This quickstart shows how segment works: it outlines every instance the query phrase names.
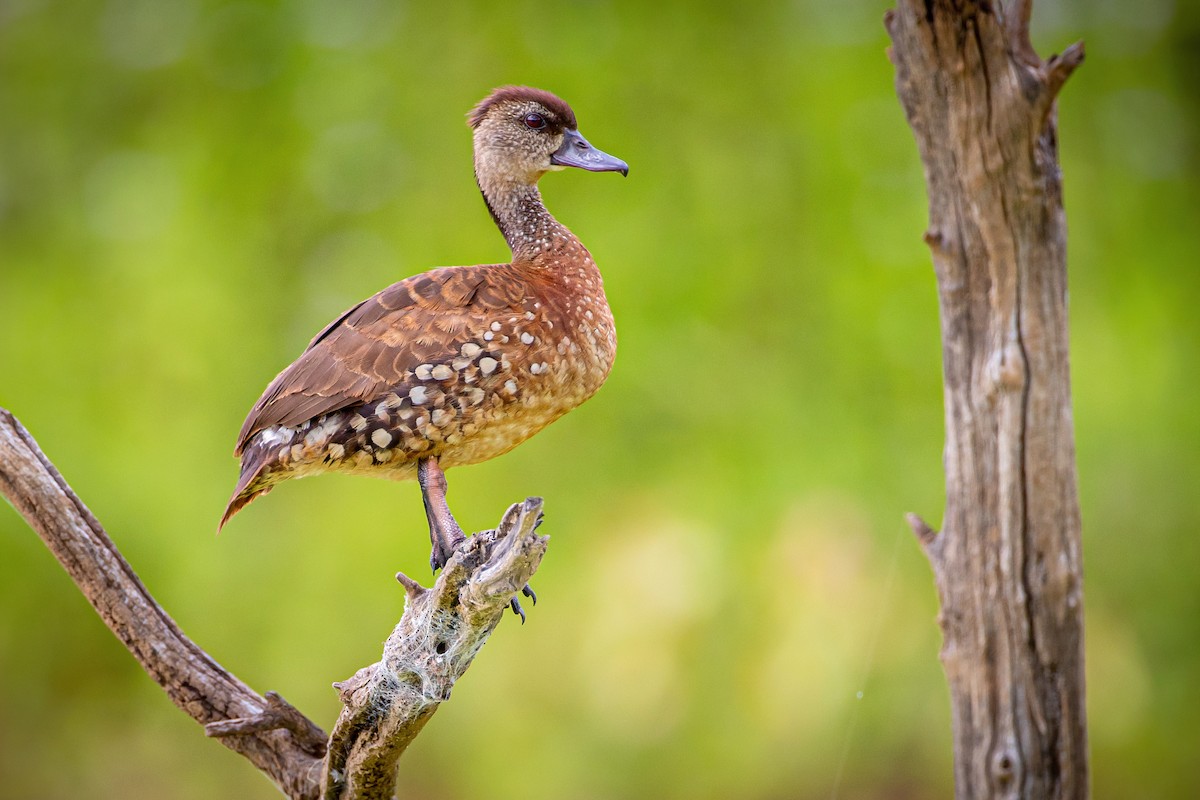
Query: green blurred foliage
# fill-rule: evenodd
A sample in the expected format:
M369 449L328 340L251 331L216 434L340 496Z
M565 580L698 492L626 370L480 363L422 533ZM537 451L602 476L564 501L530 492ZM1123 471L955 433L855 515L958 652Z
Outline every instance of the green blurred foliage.
M942 502L940 346L934 280L920 236L927 216L920 163L893 91L880 3L645 4L628 2L399 4L385 0L311 0L299 3L4 0L0 5L0 402L25 421L161 602L207 651L259 690L276 689L327 727L339 708L330 683L373 661L403 602L391 573L422 574L428 548L416 486L331 476L283 486L213 537L237 469L230 452L242 417L268 380L338 311L389 283L433 266L503 260L507 254L474 189L464 113L495 84L518 82L550 88L571 101L591 142L629 161L632 176L551 174L542 185L550 208L588 244L604 272L622 343L607 387L583 408L501 460L451 472L452 504L466 527L484 528L526 493L546 496L552 547L535 584L542 599L524 628L507 622L402 762L403 796L427 798L937 798L951 795L949 716L931 576L901 517L912 509L937 522ZM1043 54L1085 37L1090 57L1062 95L1060 138L1069 218L1074 389L1085 540L1089 710L1097 798L1200 796L1200 593L1196 590L1200 424L1197 138L1200 14L1181 0L1039 2L1034 35ZM12 797L273 797L271 786L172 707L111 636L17 514L1 510L0 535L0 794Z

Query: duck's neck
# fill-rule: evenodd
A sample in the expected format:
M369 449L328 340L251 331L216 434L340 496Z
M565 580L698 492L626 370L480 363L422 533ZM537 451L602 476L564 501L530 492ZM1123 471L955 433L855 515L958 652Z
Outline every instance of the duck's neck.
M560 248L574 238L567 228L557 221L544 206L538 187L524 183L482 179L477 174L477 182L492 216L512 251L514 260L535 260L537 256Z

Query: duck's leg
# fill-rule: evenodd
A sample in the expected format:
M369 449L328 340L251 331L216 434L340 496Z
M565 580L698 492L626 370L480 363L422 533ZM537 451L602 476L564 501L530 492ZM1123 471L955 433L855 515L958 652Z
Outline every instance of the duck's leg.
M434 571L443 568L457 547L466 537L449 508L446 500L447 484L444 473L435 457L418 460L418 479L429 526L432 549L430 561ZM513 612L525 620L525 613L515 597L509 602ZM527 584L522 590L522 594L532 599L536 605L536 595Z
M443 472L436 458L426 458L418 461L418 482L420 486L429 528L432 550L430 560L433 571L443 568L457 547L465 538L465 534L454 518L446 502L447 483Z

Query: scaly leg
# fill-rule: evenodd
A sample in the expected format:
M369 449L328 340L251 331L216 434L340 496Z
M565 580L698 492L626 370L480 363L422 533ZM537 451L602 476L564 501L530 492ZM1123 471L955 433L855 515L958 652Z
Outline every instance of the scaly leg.
M418 461L418 482L420 486L429 528L432 548L430 563L434 571L443 568L459 544L465 539L465 535L448 507L446 499L447 483L443 472L436 458L429 458Z
M430 562L434 572L444 567L457 547L466 537L449 508L446 500L447 484L444 474L436 458L426 458L418 461L418 480L429 526L432 549ZM515 597L509 602L513 612L519 615L524 623L525 613ZM536 604L536 595L527 584L521 592Z

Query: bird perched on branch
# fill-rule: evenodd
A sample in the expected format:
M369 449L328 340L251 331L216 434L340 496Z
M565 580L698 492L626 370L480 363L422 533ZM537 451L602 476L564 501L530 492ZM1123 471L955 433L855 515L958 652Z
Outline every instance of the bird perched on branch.
M272 381L244 421L234 454L241 459L240 477L220 523L222 527L237 511L284 480L330 471L419 481L430 530L433 569L443 567L464 535L447 506L444 468L481 462L502 455L593 395L605 381L615 357L615 328L598 269L584 244L546 210L536 184L544 174L571 166L595 172L629 172L626 163L592 147L579 132L573 109L551 93L527 87L497 88L470 112L476 180L489 210L512 251L512 263L438 268L403 280L350 308L317 334L300 357Z

